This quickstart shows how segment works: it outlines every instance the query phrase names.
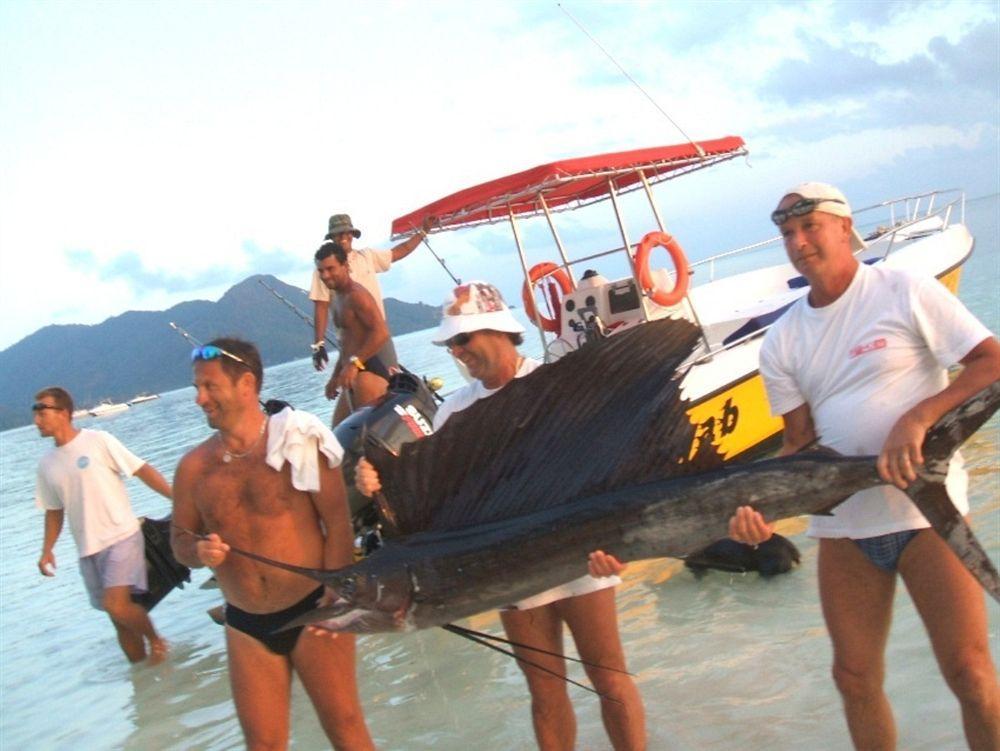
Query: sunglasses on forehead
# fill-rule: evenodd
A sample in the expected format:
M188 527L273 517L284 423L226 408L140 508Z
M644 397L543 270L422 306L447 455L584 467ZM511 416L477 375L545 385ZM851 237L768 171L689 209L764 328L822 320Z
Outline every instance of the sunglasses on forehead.
M240 357L217 346L208 344L195 347L191 354L191 361L207 361L217 359L224 356L229 358L247 367L250 367L248 363Z
M60 411L64 408L55 405L51 405L43 403L34 403L31 408L31 412L41 412L47 410Z
M791 206L786 209L779 209L772 212L771 219L774 224L779 226L793 216L797 217L812 213L821 204L825 202L844 204L845 201L834 198L802 198Z

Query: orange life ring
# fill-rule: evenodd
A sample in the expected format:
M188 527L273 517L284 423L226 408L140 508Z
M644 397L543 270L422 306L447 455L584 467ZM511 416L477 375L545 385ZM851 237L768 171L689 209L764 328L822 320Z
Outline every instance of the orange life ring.
M678 242L672 236L660 231L653 231L645 235L640 242L635 257L635 262L640 284L644 291L648 291L650 299L660 306L669 307L676 305L686 296L689 284L689 265L685 254ZM649 264L651 253L655 247L662 247L667 250L673 262L676 274L673 288L668 291L657 289L652 280Z
M572 290L572 284L566 270L562 267L552 262L542 262L532 267L529 272L529 281L525 282L522 288L522 300L526 314L532 320L537 322L543 330L553 333L559 333L561 329L561 299ZM553 284L549 284L547 289L542 289L550 294L550 301L556 314L551 318L541 315L536 308L533 290L533 283L546 276ZM556 294L556 284L560 293L557 298Z

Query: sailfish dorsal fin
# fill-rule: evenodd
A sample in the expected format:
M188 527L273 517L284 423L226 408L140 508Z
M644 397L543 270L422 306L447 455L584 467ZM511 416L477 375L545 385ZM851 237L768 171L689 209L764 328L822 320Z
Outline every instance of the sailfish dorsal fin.
M696 349L700 337L696 327L684 319L668 319L647 323L582 348L509 384L493 395L455 413L435 435L404 446L396 458L371 446L368 455L380 474L384 498L399 532L406 534L429 529L447 530L518 516L631 483L640 483L712 468L722 462L709 443L695 444L695 430L685 411L691 406L681 395L682 367Z

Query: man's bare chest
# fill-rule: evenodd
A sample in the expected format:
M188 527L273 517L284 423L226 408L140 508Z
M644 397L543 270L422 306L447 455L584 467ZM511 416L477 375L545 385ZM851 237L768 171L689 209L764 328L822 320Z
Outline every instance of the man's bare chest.
M220 530L232 526L243 526L249 522L264 521L288 514L299 500L299 493L290 487L284 474L270 469L259 460L253 463L236 461L213 469L202 477L198 488L196 501L200 511L210 527Z

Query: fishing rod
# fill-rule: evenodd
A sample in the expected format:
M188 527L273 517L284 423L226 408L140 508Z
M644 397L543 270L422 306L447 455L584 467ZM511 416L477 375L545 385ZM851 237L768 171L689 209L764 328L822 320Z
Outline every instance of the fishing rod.
M257 281L302 320L308 324L312 330L315 328L315 324L314 319L295 305L267 283L262 278ZM336 349L341 350L339 342L335 337L324 330L324 339Z
M276 297L296 314L299 318L308 324L310 328L314 328L314 319L300 309L270 286L262 279L258 279L258 282L267 289ZM437 391L441 386L440 379L434 378L429 381L425 380L434 398L443 402L443 398L439 395ZM328 334L324 332L324 338L335 348L339 350L340 348L339 342ZM345 390L352 413L354 411L353 406L353 401L348 390ZM404 372L411 373L408 369L399 362L398 367Z
M461 283L461 279L456 277L448 268L445 262L433 249L429 243L426 234L422 237L422 242L427 248L458 287Z
M686 133L667 113L659 104L600 43L564 6L562 2L555 2L558 8L588 37L621 72L649 101L681 134L696 150L700 157L705 158L706 154L699 144Z
M258 402L268 416L276 414L286 407L292 406L288 402L278 399L269 399L266 402L258 398ZM173 321L168 321L169 326L190 344L195 347L201 347L202 343Z
M432 215L425 218L424 223L425 226L419 227L414 226L412 230L416 233L420 233L422 242L457 286L461 285L461 279L455 276L447 266L445 262L434 250L427 239L428 233L428 229L439 224L439 218Z
M202 346L202 343L192 336L184 329L171 320L168 325L194 347L198 347Z
M273 295L309 326L311 330L315 330L315 322L313 318L299 308L264 281L261 277L258 282ZM324 327L323 337L334 349L341 350L340 344L336 337L328 333L327 327ZM349 388L345 388L343 392L350 412L354 412L354 403L353 396ZM313 355L314 363L317 362L316 357L321 355L324 361L326 358L325 353L321 348Z

